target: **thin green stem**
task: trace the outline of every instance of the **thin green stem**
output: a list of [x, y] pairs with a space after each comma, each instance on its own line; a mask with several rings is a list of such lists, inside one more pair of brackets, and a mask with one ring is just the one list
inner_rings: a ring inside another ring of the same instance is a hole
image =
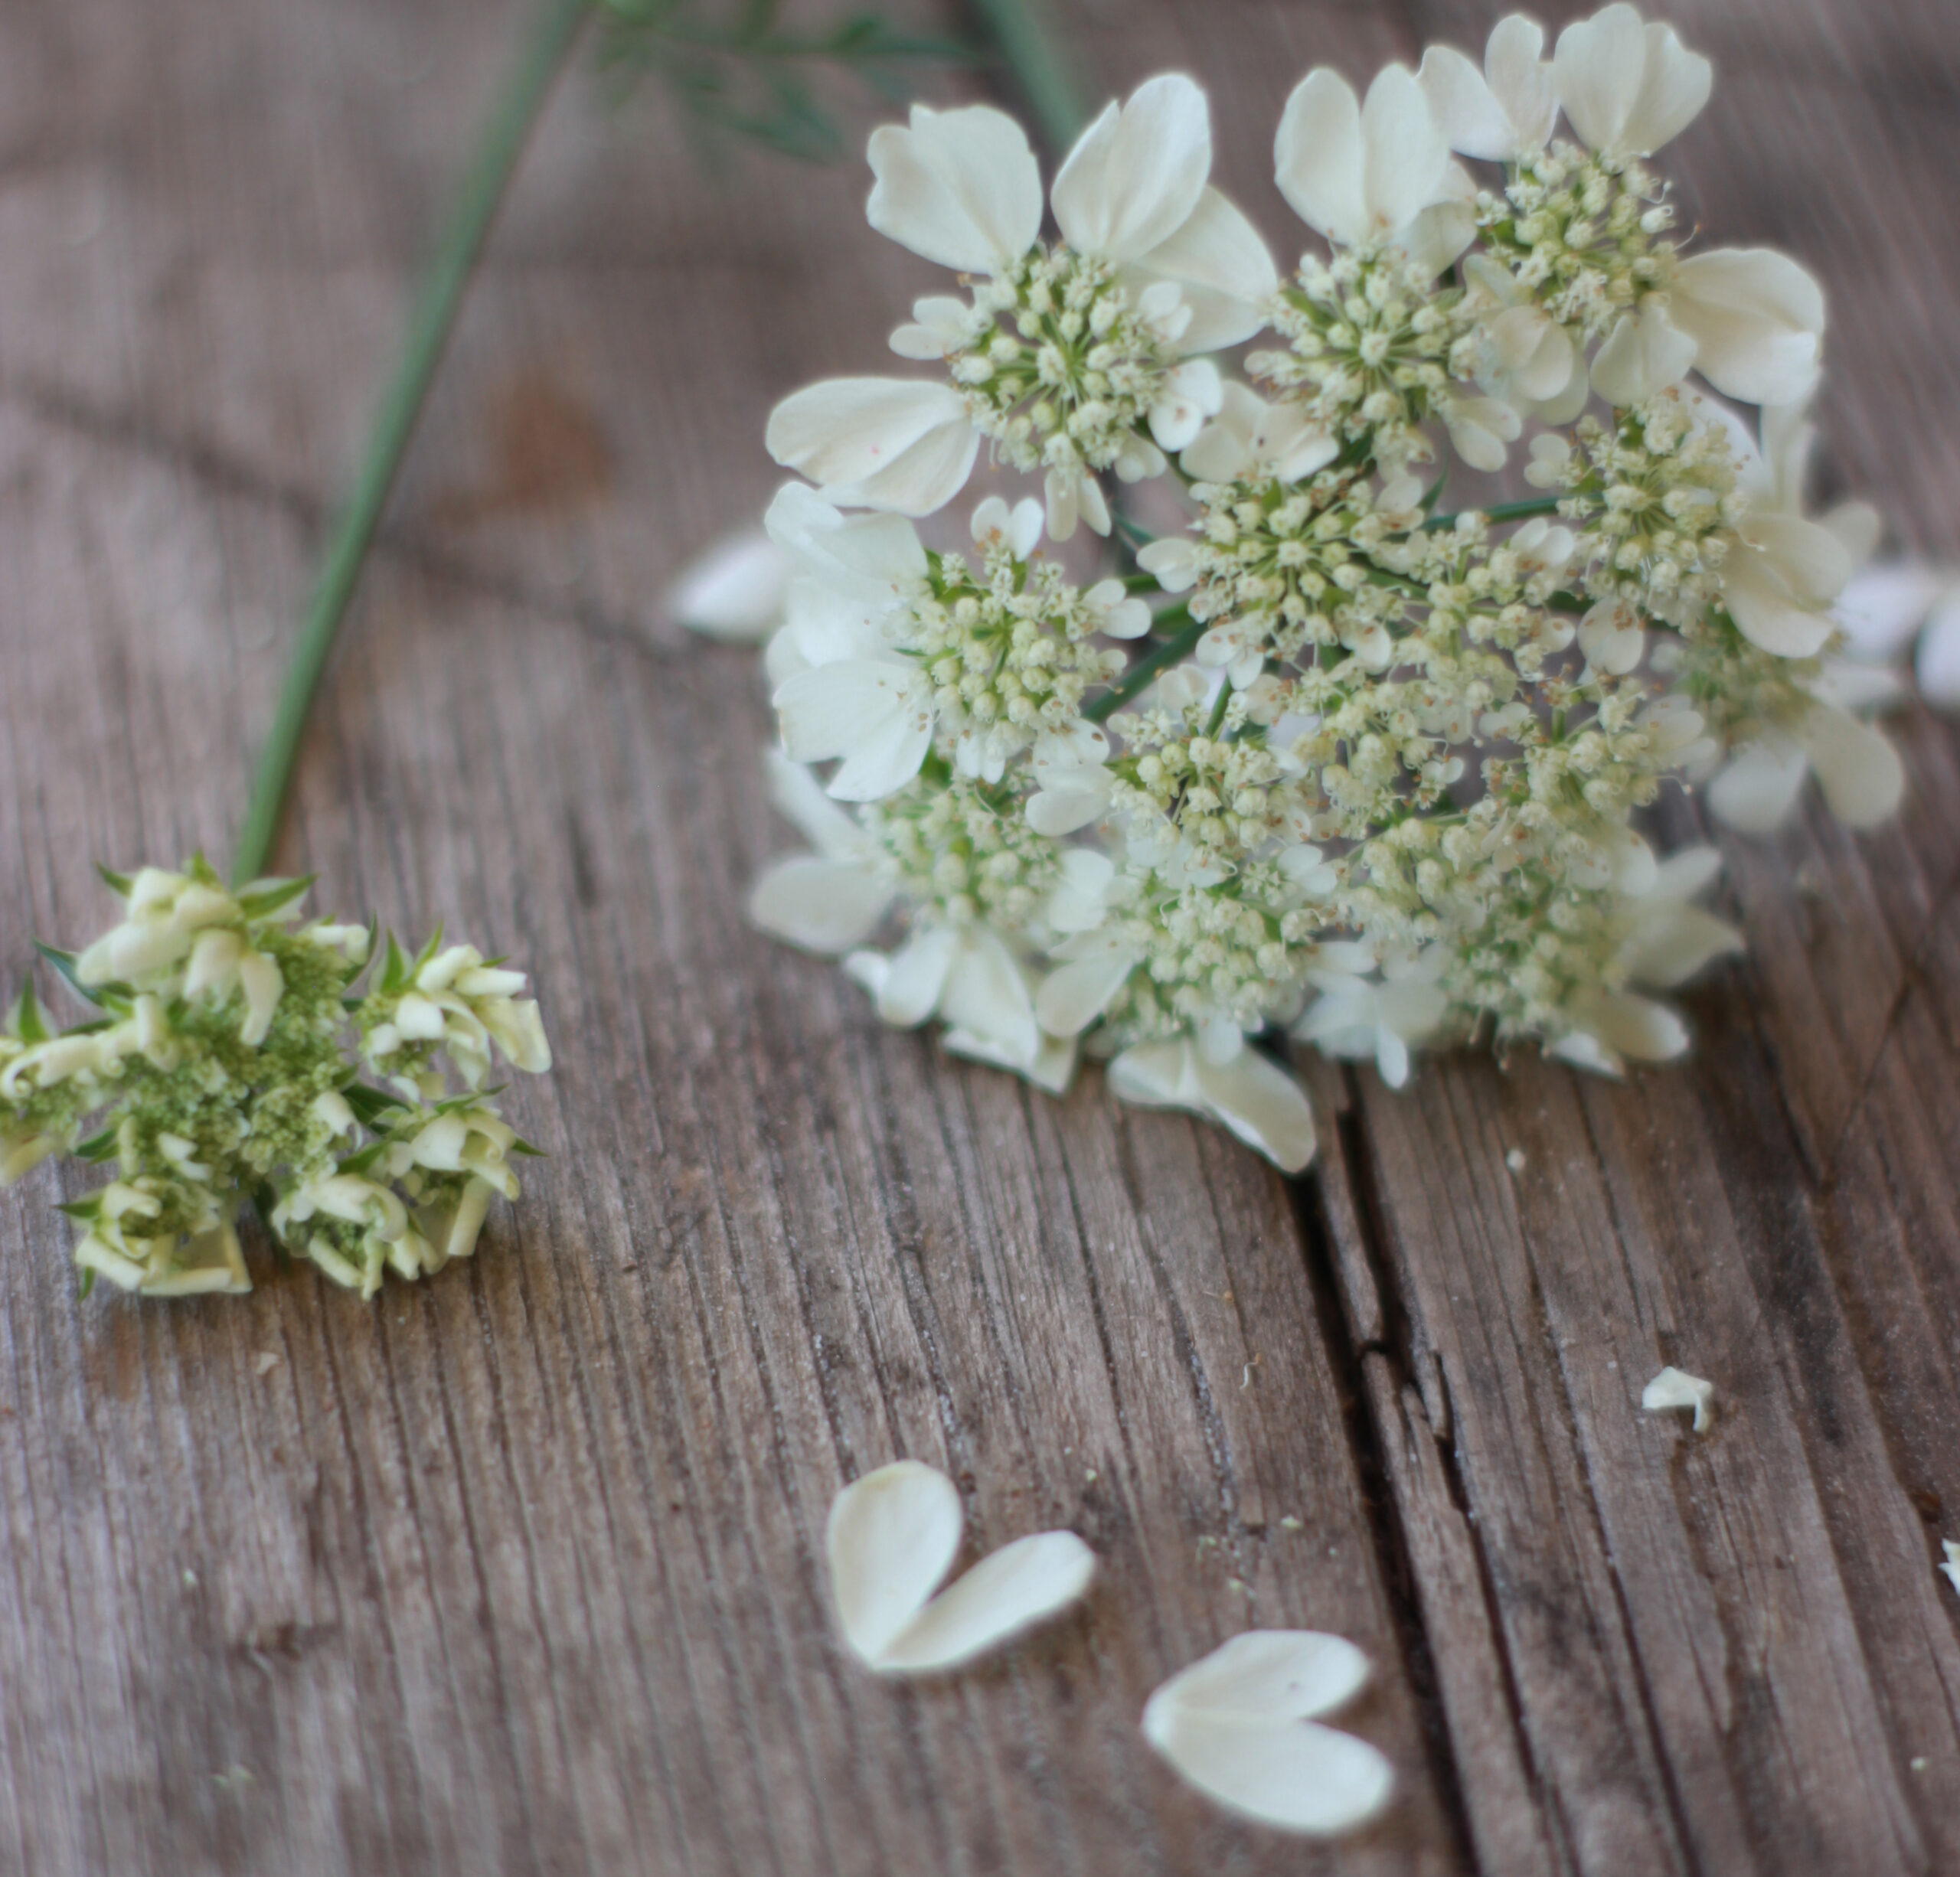
[[1013, 73], [1051, 149], [1058, 156], [1070, 148], [1087, 121], [1088, 114], [1073, 73], [1041, 20], [1038, 0], [972, 0], [972, 3]]
[[[1207, 630], [1208, 622], [1190, 619], [1178, 632], [1157, 644], [1127, 670], [1119, 684], [1083, 707], [1083, 716], [1091, 722], [1101, 723], [1144, 691], [1163, 671], [1187, 657]], [[1167, 619], [1187, 612], [1181, 606], [1161, 616]]]
[[[1481, 514], [1489, 523], [1498, 524], [1557, 514], [1562, 496], [1548, 496], [1491, 505], [1471, 511]], [[1430, 515], [1422, 525], [1432, 531], [1454, 527], [1459, 517], [1455, 513]]]
[[270, 730], [261, 752], [237, 850], [234, 877], [241, 883], [260, 876], [270, 860], [310, 707], [449, 338], [464, 291], [531, 130], [594, 0], [549, 0], [492, 113], [424, 283], [396, 372], [381, 406], [358, 476], [327, 550], [308, 613], [292, 655]]

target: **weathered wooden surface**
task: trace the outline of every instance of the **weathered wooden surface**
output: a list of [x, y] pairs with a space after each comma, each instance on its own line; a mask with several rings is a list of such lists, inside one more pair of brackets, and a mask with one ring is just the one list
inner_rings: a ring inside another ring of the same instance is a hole
[[[671, 568], [767, 494], [760, 427], [773, 397], [821, 371], [863, 368], [926, 270], [862, 230], [861, 171], [701, 175], [657, 108], [609, 126], [576, 87], [560, 97], [495, 243], [309, 747], [282, 859], [403, 927], [443, 915], [533, 965], [562, 1064], [514, 1102], [550, 1155], [469, 1268], [365, 1307], [305, 1275], [271, 1276], [250, 1299], [145, 1308], [74, 1297], [53, 1169], [0, 1198], [0, 1869], [25, 1872], [1004, 1871], [1880, 1873], [1960, 1869], [1960, 1605], [1931, 1568], [1942, 1532], [1959, 1533], [1960, 750], [1930, 719], [1904, 720], [1915, 795], [1897, 828], [1854, 841], [1811, 819], [1763, 847], [1728, 843], [1753, 959], [1694, 997], [1696, 1063], [1612, 1089], [1526, 1062], [1434, 1064], [1408, 1095], [1319, 1068], [1325, 1164], [1297, 1193], [1214, 1132], [1109, 1106], [1093, 1077], [1060, 1105], [878, 1027], [847, 984], [744, 929], [742, 884], [786, 841], [757, 786], [766, 717], [747, 658], [684, 641], [657, 607]], [[103, 918], [90, 863], [226, 849], [322, 521], [353, 455], [444, 184], [524, 9], [443, 0], [13, 0], [0, 22], [0, 811], [20, 864], [0, 877], [0, 959]], [[1788, 245], [1826, 279], [1834, 318], [1825, 477], [1873, 494], [1909, 546], [1958, 552], [1956, 42], [1935, 0], [1694, 0], [1674, 15], [1720, 63], [1717, 98], [1673, 165], [1710, 235]], [[870, 1683], [829, 1636], [819, 1542], [835, 1488], [901, 1453], [945, 1465], [965, 1488], [975, 1546], [1069, 1522], [1107, 1563], [1086, 1611], [983, 1673], [916, 1689]], [[1134, 1719], [1162, 1676], [1252, 1624], [1324, 1626], [1359, 1640], [1380, 1675], [1351, 1722], [1395, 1757], [1403, 1796], [1386, 1823], [1334, 1850], [1302, 1847], [1223, 1820], [1149, 1760]], [[1497, 7], [1082, 0], [1069, 34], [1098, 92], [1180, 64], [1213, 87], [1223, 178], [1289, 250], [1266, 153], [1285, 87], [1315, 61], [1365, 74], [1439, 35], [1475, 47]], [[1637, 1411], [1641, 1384], [1668, 1360], [1717, 1379], [1722, 1418], [1701, 1439]]]

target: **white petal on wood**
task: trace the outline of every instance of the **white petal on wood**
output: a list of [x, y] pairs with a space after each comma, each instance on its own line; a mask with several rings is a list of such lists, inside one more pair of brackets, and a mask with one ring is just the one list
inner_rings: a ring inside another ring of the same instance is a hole
[[1334, 1712], [1351, 1699], [1368, 1680], [1371, 1669], [1365, 1653], [1344, 1637], [1315, 1631], [1253, 1631], [1243, 1633], [1168, 1680], [1154, 1693], [1145, 1712], [1147, 1732], [1152, 1711], [1169, 1706], [1228, 1717], [1280, 1721], [1317, 1718]]
[[916, 1617], [952, 1564], [964, 1526], [958, 1492], [947, 1477], [920, 1462], [902, 1460], [871, 1473], [840, 1492], [831, 1510], [826, 1541], [834, 1596], [845, 1640], [861, 1657], [875, 1666], [882, 1651]]
[[1710, 1382], [1671, 1366], [1664, 1367], [1644, 1388], [1641, 1404], [1644, 1411], [1652, 1412], [1692, 1409], [1694, 1431], [1704, 1431], [1713, 1419], [1713, 1385]]
[[1195, 1081], [1207, 1106], [1217, 1119], [1289, 1174], [1298, 1173], [1312, 1161], [1318, 1144], [1312, 1111], [1304, 1092], [1289, 1075], [1253, 1049], [1245, 1049], [1228, 1064], [1214, 1065], [1199, 1060], [1194, 1066]]
[[1054, 182], [1051, 199], [1057, 224], [1071, 248], [1120, 264], [1136, 260], [1177, 232], [1196, 208], [1209, 178], [1212, 140], [1204, 93], [1188, 77], [1171, 73], [1147, 80], [1119, 109], [1112, 104], [1083, 133]]
[[1023, 1538], [991, 1554], [953, 1582], [887, 1644], [874, 1665], [882, 1673], [926, 1673], [954, 1668], [990, 1650], [1075, 1604], [1087, 1592], [1096, 1572], [1096, 1554], [1073, 1532], [1054, 1531]]
[[1004, 113], [984, 106], [942, 111], [916, 104], [909, 126], [883, 126], [869, 139], [868, 157], [876, 181], [867, 206], [872, 227], [925, 258], [961, 272], [991, 273], [1024, 255], [1037, 239], [1043, 213], [1039, 168], [1021, 126]]
[[1172, 1706], [1145, 1724], [1149, 1742], [1184, 1778], [1217, 1803], [1240, 1816], [1273, 1828], [1309, 1836], [1330, 1836], [1358, 1828], [1381, 1812], [1393, 1787], [1393, 1768], [1378, 1749], [1355, 1736], [1308, 1721], [1276, 1723], [1190, 1712]]

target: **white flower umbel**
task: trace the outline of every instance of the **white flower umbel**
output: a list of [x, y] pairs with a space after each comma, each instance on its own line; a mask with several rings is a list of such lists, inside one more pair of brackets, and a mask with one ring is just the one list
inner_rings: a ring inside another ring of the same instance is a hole
[[1354, 1735], [1320, 1724], [1320, 1718], [1345, 1706], [1365, 1684], [1370, 1670], [1365, 1655], [1344, 1638], [1316, 1631], [1254, 1631], [1241, 1634], [1165, 1683], [1150, 1696], [1141, 1724], [1148, 1742], [1187, 1781], [1227, 1809], [1263, 1825], [1306, 1836], [1328, 1836], [1354, 1830], [1380, 1814], [1393, 1789], [1393, 1769], [1377, 1748]]
[[[1274, 139], [1275, 184], [1316, 239], [1283, 283], [1243, 220], [1210, 191], [1206, 106], [1188, 79], [1157, 78], [1096, 120], [1054, 183], [1059, 243], [1044, 244], [1041, 183], [1024, 137], [997, 111], [924, 109], [874, 139], [872, 222], [921, 256], [969, 276], [972, 297], [921, 299], [893, 343], [944, 380], [838, 381], [797, 394], [772, 419], [771, 446], [822, 488], [792, 485], [771, 507], [769, 536], [798, 560], [767, 658], [788, 758], [777, 798], [815, 850], [773, 863], [751, 902], [758, 924], [846, 963], [891, 1023], [942, 1022], [950, 1047], [1059, 1089], [1081, 1056], [1106, 1062], [1113, 1095], [1210, 1118], [1290, 1171], [1311, 1158], [1314, 1121], [1300, 1085], [1263, 1046], [1282, 1035], [1406, 1082], [1423, 1049], [1530, 1045], [1604, 1075], [1681, 1056], [1691, 1037], [1668, 994], [1740, 949], [1740, 935], [1698, 901], [1715, 882], [1711, 852], [1660, 857], [1649, 844], [1662, 798], [1705, 785], [1718, 816], [1766, 830], [1814, 773], [1831, 813], [1863, 828], [1895, 808], [1903, 768], [1867, 716], [1897, 693], [1885, 672], [1838, 655], [1878, 521], [1861, 503], [1813, 515], [1802, 502], [1806, 395], [1821, 361], [1823, 294], [1794, 260], [1762, 250], [1693, 250], [1653, 162], [1707, 104], [1712, 70], [1668, 27], [1616, 4], [1548, 37], [1522, 15], [1499, 21], [1478, 62], [1443, 47], [1356, 91], [1330, 70], [1310, 72], [1291, 94]], [[1113, 524], [1111, 481], [1157, 475], [1176, 454], [1186, 521], [1065, 576], [1044, 541]], [[999, 469], [1038, 480], [979, 504], [969, 551], [930, 548], [909, 522], [962, 486], [983, 441]], [[1522, 446], [1531, 498], [1451, 512], [1456, 468], [1494, 473]], [[1921, 639], [1922, 675], [1960, 695], [1960, 606]], [[1236, 383], [1192, 352], [1251, 336], [1272, 328]], [[1694, 374], [1721, 394], [1763, 403], [1759, 427], [1689, 384]]]
[[942, 296], [922, 299], [891, 342], [903, 357], [946, 362], [952, 382], [870, 378], [829, 380], [792, 396], [772, 414], [766, 440], [776, 460], [810, 477], [837, 503], [924, 516], [942, 507], [964, 487], [983, 440], [1014, 469], [1044, 472], [1049, 532], [1066, 540], [1080, 520], [1100, 534], [1110, 526], [1102, 474], [1132, 481], [1158, 475], [1218, 405], [1218, 372], [1198, 354], [1242, 341], [1258, 328], [1277, 278], [1263, 244], [1244, 217], [1208, 184], [1212, 144], [1204, 94], [1188, 78], [1172, 75], [1148, 80], [1120, 108], [1112, 105], [1085, 131], [1055, 179], [1050, 200], [1061, 242], [1043, 246], [1040, 171], [1019, 126], [991, 106], [939, 111], [915, 106], [910, 125], [880, 129], [869, 145], [876, 183], [867, 209], [872, 226], [923, 257], [977, 279], [970, 303]]
[[958, 1490], [944, 1474], [918, 1461], [901, 1461], [877, 1469], [843, 1490], [833, 1503], [828, 1525], [827, 1549], [835, 1607], [845, 1643], [863, 1663], [882, 1675], [924, 1674], [957, 1669], [1066, 1610], [1085, 1596], [1095, 1575], [1096, 1555], [1079, 1537], [1068, 1531], [1047, 1532], [1014, 1541], [982, 1559], [944, 1590], [939, 1589], [959, 1551], [965, 1520]]
[[1646, 1412], [1691, 1411], [1693, 1429], [1698, 1433], [1705, 1431], [1713, 1418], [1713, 1384], [1671, 1366], [1664, 1367], [1644, 1388], [1641, 1405]]

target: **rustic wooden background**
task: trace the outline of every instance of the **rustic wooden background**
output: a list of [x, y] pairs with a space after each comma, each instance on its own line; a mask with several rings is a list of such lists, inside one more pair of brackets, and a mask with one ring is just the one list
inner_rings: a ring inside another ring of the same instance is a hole
[[[1364, 1072], [1315, 1070], [1325, 1155], [1298, 1187], [1205, 1127], [1115, 1109], [1093, 1074], [1062, 1104], [880, 1027], [838, 975], [744, 929], [743, 883], [792, 838], [766, 810], [756, 765], [767, 717], [750, 658], [685, 638], [659, 611], [672, 571], [774, 485], [759, 439], [773, 400], [822, 372], [876, 368], [883, 334], [931, 272], [863, 228], [863, 168], [701, 170], [655, 101], [609, 122], [584, 81], [560, 93], [494, 243], [309, 744], [281, 856], [338, 907], [473, 932], [534, 968], [561, 1063], [514, 1104], [549, 1154], [471, 1266], [365, 1306], [308, 1275], [270, 1275], [248, 1301], [77, 1304], [51, 1167], [0, 1200], [0, 1869], [22, 1873], [821, 1872], [1888, 1873], [1960, 1869], [1960, 1601], [1932, 1569], [1941, 1534], [1959, 1535], [1960, 743], [1923, 713], [1902, 720], [1913, 795], [1896, 828], [1852, 841], [1814, 811], [1769, 844], [1724, 843], [1752, 958], [1693, 996], [1696, 1061], [1614, 1088], [1526, 1061], [1438, 1063], [1400, 1097]], [[0, 11], [0, 960], [105, 920], [90, 863], [226, 852], [322, 524], [348, 472], [455, 165], [527, 9], [506, 0], [10, 0]], [[1834, 310], [1823, 478], [1877, 498], [1905, 547], [1960, 553], [1954, 307], [1960, 302], [1960, 21], [1950, 0], [1683, 0], [1674, 15], [1720, 68], [1716, 101], [1669, 158], [1709, 235], [1788, 246], [1824, 279]], [[1086, 1611], [989, 1669], [930, 1687], [874, 1683], [831, 1639], [819, 1548], [834, 1491], [900, 1454], [942, 1464], [962, 1483], [975, 1546], [1067, 1523], [1106, 1562]], [[1230, 1823], [1152, 1762], [1135, 1719], [1158, 1680], [1242, 1627], [1302, 1624], [1356, 1637], [1380, 1667], [1351, 1723], [1395, 1758], [1400, 1802], [1370, 1833], [1323, 1849]], [[1299, 243], [1269, 184], [1269, 138], [1286, 87], [1318, 61], [1361, 77], [1440, 36], [1480, 46], [1491, 0], [1073, 0], [1059, 11], [1097, 95], [1176, 65], [1212, 87], [1223, 178], [1289, 253]], [[1703, 1438], [1637, 1405], [1663, 1362], [1714, 1379], [1721, 1418]]]

